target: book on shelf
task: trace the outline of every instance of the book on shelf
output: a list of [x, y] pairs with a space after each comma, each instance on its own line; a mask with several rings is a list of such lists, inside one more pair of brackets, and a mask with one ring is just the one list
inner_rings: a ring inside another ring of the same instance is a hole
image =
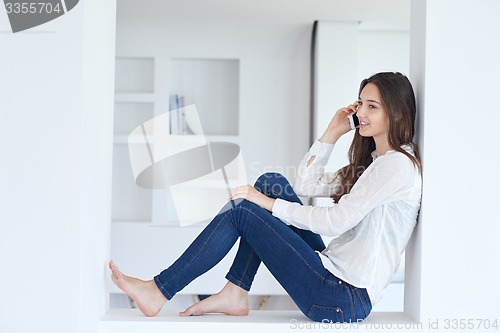
[[185, 96], [174, 94], [170, 95], [169, 103], [170, 117], [169, 115], [170, 127], [170, 134], [178, 135], [195, 134], [190, 128], [186, 121], [185, 106], [186, 108], [186, 100]]

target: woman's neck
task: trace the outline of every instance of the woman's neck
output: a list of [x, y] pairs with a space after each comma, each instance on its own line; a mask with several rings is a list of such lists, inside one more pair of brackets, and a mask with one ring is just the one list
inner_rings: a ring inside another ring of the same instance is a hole
[[378, 156], [382, 156], [386, 153], [391, 150], [393, 150], [393, 148], [389, 145], [388, 140], [386, 136], [385, 136], [382, 138], [378, 137], [380, 138], [374, 137], [375, 144], [377, 157]]

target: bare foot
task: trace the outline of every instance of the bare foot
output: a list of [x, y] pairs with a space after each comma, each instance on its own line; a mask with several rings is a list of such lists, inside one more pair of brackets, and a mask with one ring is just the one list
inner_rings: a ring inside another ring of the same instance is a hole
[[135, 301], [141, 312], [148, 317], [152, 317], [157, 315], [167, 300], [158, 288], [153, 280], [146, 281], [131, 277], [128, 276], [122, 273], [112, 260], [109, 263], [109, 267], [112, 272], [112, 281], [122, 290]]
[[222, 313], [227, 315], [240, 316], [245, 316], [249, 314], [248, 292], [235, 285], [230, 282], [228, 282], [224, 288], [218, 293], [196, 303], [184, 311], [180, 313], [180, 316], [184, 316], [201, 315], [207, 313]]

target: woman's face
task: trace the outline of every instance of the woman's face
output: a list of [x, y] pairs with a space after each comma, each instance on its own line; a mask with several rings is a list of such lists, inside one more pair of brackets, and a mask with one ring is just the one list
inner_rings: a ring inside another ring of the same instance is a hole
[[359, 105], [356, 113], [360, 121], [359, 132], [361, 136], [368, 137], [374, 137], [374, 139], [381, 138], [387, 138], [389, 130], [389, 119], [388, 114], [383, 106], [378, 87], [372, 83], [368, 83], [362, 90], [358, 101]]

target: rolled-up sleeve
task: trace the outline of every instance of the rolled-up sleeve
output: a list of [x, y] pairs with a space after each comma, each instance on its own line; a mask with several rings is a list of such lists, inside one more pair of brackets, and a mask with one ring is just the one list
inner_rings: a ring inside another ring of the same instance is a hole
[[[325, 172], [325, 166], [334, 148], [334, 144], [323, 143], [318, 140], [316, 140], [299, 164], [297, 175], [292, 186], [296, 194], [300, 196], [311, 197], [324, 197], [332, 195], [337, 189], [339, 182], [336, 176], [336, 173], [330, 172]], [[314, 157], [312, 161], [308, 166], [307, 163]]]

